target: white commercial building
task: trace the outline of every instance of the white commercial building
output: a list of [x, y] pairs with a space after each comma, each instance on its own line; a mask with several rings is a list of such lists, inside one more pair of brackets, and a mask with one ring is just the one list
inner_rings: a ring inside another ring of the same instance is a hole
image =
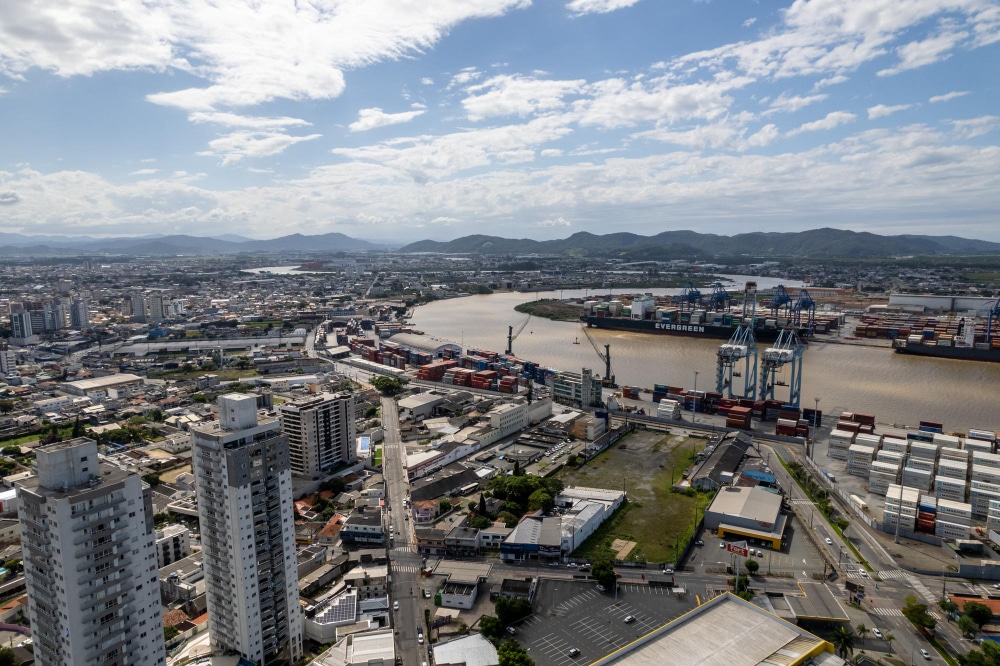
[[194, 462], [212, 648], [219, 650], [231, 650], [262, 666], [296, 660], [302, 656], [302, 628], [297, 581], [292, 484], [287, 437], [281, 433], [281, 423], [275, 416], [258, 417], [254, 395], [228, 394], [218, 397], [219, 422], [192, 427]]
[[190, 555], [190, 529], [177, 523], [156, 531], [156, 547], [158, 563], [158, 568], [163, 568]]
[[278, 407], [283, 423], [283, 431], [288, 437], [291, 469], [293, 474], [300, 477], [316, 480], [330, 473], [340, 465], [353, 463], [356, 459], [356, 434], [354, 414], [354, 396], [349, 393], [321, 393], [282, 404]]
[[107, 664], [150, 666], [165, 664], [159, 588], [157, 577], [152, 508], [147, 489], [138, 475], [99, 461], [97, 442], [83, 437], [35, 448], [38, 475], [18, 482], [23, 559], [35, 660], [39, 666], [69, 666]]

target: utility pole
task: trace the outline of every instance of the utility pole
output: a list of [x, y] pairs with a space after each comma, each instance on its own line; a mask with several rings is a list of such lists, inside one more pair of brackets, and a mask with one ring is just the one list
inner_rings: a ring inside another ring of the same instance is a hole
[[[692, 400], [692, 424], [696, 423], [697, 417], [698, 399], [696, 394]], [[694, 371], [694, 388], [693, 390], [695, 394], [697, 393], [697, 383], [699, 371]]]
[[[894, 537], [894, 543], [899, 544], [899, 534], [902, 510], [902, 500], [903, 486], [899, 485], [899, 494], [896, 518], [896, 525]], [[903, 459], [903, 463], [902, 468], [905, 470], [907, 460], [909, 456], [909, 453], [905, 453]]]

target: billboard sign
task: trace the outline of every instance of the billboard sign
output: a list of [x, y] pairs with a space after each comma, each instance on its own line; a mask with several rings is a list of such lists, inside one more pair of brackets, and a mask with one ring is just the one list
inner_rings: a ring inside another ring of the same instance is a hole
[[727, 551], [732, 552], [743, 557], [748, 557], [749, 551], [746, 546], [732, 543], [727, 543]]

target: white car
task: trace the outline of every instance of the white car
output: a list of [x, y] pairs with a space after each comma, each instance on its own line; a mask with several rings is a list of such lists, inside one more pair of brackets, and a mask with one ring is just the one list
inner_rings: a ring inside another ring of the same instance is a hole
[[826, 544], [831, 545], [833, 545], [833, 541], [831, 538], [827, 537], [825, 540]]
[[661, 571], [661, 574], [666, 575], [672, 575], [674, 574], [674, 570], [670, 568], [666, 568]]
[[863, 577], [867, 578], [868, 576], [867, 572], [863, 569], [859, 569], [859, 574]]
[[872, 634], [877, 638], [882, 639], [884, 638], [882, 633], [879, 628], [875, 627], [873, 628], [872, 629]]
[[393, 605], [393, 609], [394, 611], [398, 611], [399, 609], [399, 605], [398, 601], [394, 601]]
[[919, 651], [922, 657], [926, 660], [930, 661], [931, 657], [929, 653], [924, 649], [920, 649]]
[[418, 644], [422, 645], [424, 643], [424, 639], [422, 633], [417, 635]]

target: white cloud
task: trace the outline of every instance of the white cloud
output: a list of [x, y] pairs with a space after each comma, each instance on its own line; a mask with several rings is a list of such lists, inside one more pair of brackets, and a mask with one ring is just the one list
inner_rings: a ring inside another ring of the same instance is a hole
[[423, 114], [426, 110], [418, 110], [406, 112], [401, 112], [392, 114], [386, 113], [379, 107], [360, 109], [358, 120], [348, 126], [352, 132], [366, 131], [377, 128], [392, 125], [406, 123]]
[[145, 169], [140, 169], [132, 172], [127, 175], [134, 176], [139, 176], [152, 175], [158, 173], [159, 169], [147, 168], [143, 168]]
[[3, 95], [8, 93], [9, 92], [8, 89], [2, 86], [0, 86], [0, 95]]
[[930, 103], [938, 103], [945, 102], [968, 95], [969, 91], [953, 91], [948, 93], [931, 97], [929, 100]]
[[572, 0], [565, 5], [568, 10], [577, 16], [594, 13], [608, 13], [635, 5], [640, 0]]
[[757, 18], [756, 17], [753, 17], [746, 19], [742, 24], [743, 27], [748, 28], [752, 26], [757, 20]]
[[458, 218], [443, 216], [439, 216], [431, 220], [431, 224], [448, 226], [461, 222]]
[[535, 226], [544, 228], [561, 227], [568, 227], [572, 226], [572, 223], [561, 216], [553, 219], [548, 219], [537, 222]]
[[447, 86], [447, 89], [463, 86], [473, 81], [478, 79], [482, 76], [483, 72], [479, 71], [474, 67], [466, 67], [461, 70], [451, 78]]
[[841, 75], [835, 75], [835, 76], [824, 78], [814, 84], [813, 89], [814, 92], [826, 87], [843, 83], [849, 80], [847, 76]]
[[983, 116], [975, 118], [951, 121], [953, 127], [956, 134], [961, 137], [968, 139], [978, 137], [984, 135], [993, 131], [1000, 127], [1000, 118], [993, 116]]
[[0, 204], [5, 206], [9, 205], [13, 205], [21, 201], [21, 199], [17, 192], [11, 191], [4, 191], [0, 193]]
[[462, 100], [462, 104], [466, 111], [470, 120], [478, 121], [489, 117], [515, 115], [522, 117], [541, 111], [557, 109], [564, 105], [563, 97], [581, 91], [586, 82], [582, 80], [563, 81], [526, 78], [514, 75], [498, 75], [480, 84], [468, 87], [467, 92], [476, 93]]
[[420, 83], [425, 86], [429, 86], [434, 85], [434, 81], [432, 78], [428, 77], [425, 77], [421, 78]]
[[828, 98], [828, 94], [819, 94], [807, 96], [788, 96], [784, 92], [771, 103], [768, 110], [764, 112], [764, 115], [769, 115], [777, 113], [794, 113], [809, 105], [823, 101]]
[[870, 120], [888, 116], [900, 111], [912, 108], [912, 104], [892, 105], [892, 106], [880, 104], [868, 108], [867, 113]]
[[822, 119], [815, 121], [805, 123], [796, 129], [788, 132], [788, 136], [793, 136], [805, 132], [828, 130], [849, 122], [851, 122], [857, 118], [856, 114], [843, 111], [836, 111], [828, 114]]
[[543, 149], [539, 154], [543, 157], [559, 157], [563, 155], [564, 150], [551, 148], [549, 149]]
[[330, 99], [344, 91], [343, 70], [416, 54], [431, 48], [453, 27], [469, 19], [501, 16], [511, 10], [528, 6], [527, 0], [439, 0], [409, 4], [391, 0], [346, 0], [342, 2], [247, 2], [228, 0], [208, 3], [159, 0], [65, 0], [56, 11], [39, 11], [36, 0], [7, 0], [0, 4], [0, 74], [19, 77], [32, 68], [41, 68], [61, 76], [90, 75], [101, 71], [147, 69], [174, 69], [205, 80], [209, 85], [149, 95], [151, 101], [196, 112], [252, 105], [277, 99]]
[[228, 126], [262, 130], [277, 129], [299, 126], [309, 126], [313, 124], [302, 119], [287, 117], [259, 117], [245, 116], [228, 112], [192, 112], [188, 117], [191, 122], [198, 124], [207, 123], [218, 124]]
[[322, 134], [315, 134], [304, 136], [293, 136], [277, 132], [262, 132], [246, 130], [239, 130], [209, 142], [210, 150], [199, 152], [198, 155], [221, 157], [221, 165], [226, 166], [234, 164], [246, 157], [256, 158], [272, 156], [280, 153], [295, 144], [320, 138]]
[[896, 66], [878, 71], [877, 76], [889, 76], [935, 63], [950, 57], [950, 53], [956, 45], [969, 37], [969, 32], [945, 32], [945, 33], [919, 41], [911, 42], [896, 49], [901, 61]]

